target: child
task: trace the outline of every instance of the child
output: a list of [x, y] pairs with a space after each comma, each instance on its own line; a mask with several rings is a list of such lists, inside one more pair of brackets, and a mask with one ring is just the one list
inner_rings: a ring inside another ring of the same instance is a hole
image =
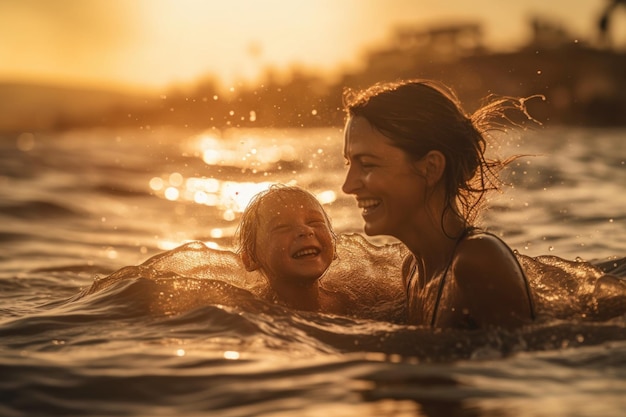
[[267, 190], [256, 195], [244, 211], [236, 236], [238, 243], [238, 252], [247, 271], [259, 270], [268, 281], [273, 293], [269, 297], [273, 301], [295, 309], [345, 315], [348, 305], [347, 296], [327, 290], [320, 283], [320, 279], [329, 267], [335, 256], [335, 236], [331, 228], [330, 219], [317, 199], [310, 193], [298, 187], [282, 185], [273, 185]]

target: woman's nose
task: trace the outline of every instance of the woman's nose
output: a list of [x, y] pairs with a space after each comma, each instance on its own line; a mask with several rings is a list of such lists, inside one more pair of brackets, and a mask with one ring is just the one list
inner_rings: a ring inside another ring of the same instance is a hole
[[341, 188], [344, 193], [349, 194], [354, 194], [358, 184], [357, 181], [357, 177], [354, 169], [350, 166], [347, 171], [345, 179], [343, 184]]

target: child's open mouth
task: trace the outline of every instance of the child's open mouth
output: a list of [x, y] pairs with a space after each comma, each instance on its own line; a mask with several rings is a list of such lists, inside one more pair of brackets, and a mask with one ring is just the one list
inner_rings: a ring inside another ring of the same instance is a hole
[[306, 248], [301, 250], [300, 250], [293, 254], [292, 257], [298, 259], [298, 258], [309, 257], [313, 257], [319, 254], [320, 250], [316, 248]]

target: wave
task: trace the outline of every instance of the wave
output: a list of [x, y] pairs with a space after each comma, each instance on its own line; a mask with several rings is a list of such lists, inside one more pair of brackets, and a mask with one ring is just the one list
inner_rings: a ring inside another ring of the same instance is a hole
[[[78, 297], [98, 292], [114, 283], [130, 278], [142, 277], [153, 280], [163, 286], [162, 290], [168, 297], [169, 307], [160, 309], [179, 313], [187, 309], [185, 304], [197, 305], [190, 301], [177, 303], [169, 300], [198, 300], [209, 299], [219, 301], [221, 296], [230, 301], [234, 289], [224, 290], [226, 284], [244, 290], [262, 299], [268, 295], [269, 288], [264, 278], [257, 272], [246, 272], [238, 256], [231, 251], [212, 249], [199, 242], [191, 242], [173, 250], [164, 252], [155, 256], [138, 266], [125, 267], [102, 279], [98, 279]], [[626, 258], [610, 260], [595, 264], [577, 260], [571, 261], [555, 256], [544, 256], [532, 257], [516, 254], [529, 279], [539, 314], [547, 319], [557, 319], [606, 320], [626, 313], [626, 281], [623, 276], [626, 266]], [[404, 294], [400, 281], [402, 259], [409, 253], [401, 244], [375, 246], [358, 235], [340, 235], [337, 245], [338, 258], [322, 278], [321, 284], [329, 289], [346, 294], [353, 303], [351, 313], [352, 317], [402, 323]], [[185, 297], [179, 297], [181, 291], [186, 291]]]
[[231, 251], [212, 249], [200, 242], [192, 242], [154, 256], [139, 265], [124, 267], [102, 278], [97, 277], [89, 286], [65, 300], [47, 303], [34, 314], [6, 318], [0, 326], [0, 335], [7, 346], [45, 350], [50, 348], [50, 340], [63, 340], [66, 345], [77, 346], [103, 343], [122, 326], [128, 329], [124, 335], [133, 342], [162, 339], [164, 333], [173, 338], [200, 337], [217, 350], [245, 349], [253, 343], [258, 351], [277, 351], [296, 356], [374, 352], [418, 358], [423, 361], [436, 362], [472, 358], [490, 358], [507, 356], [518, 352], [557, 349], [567, 346], [593, 345], [626, 339], [626, 282], [622, 276], [626, 263], [626, 258], [593, 264], [580, 261], [569, 261], [553, 256], [532, 257], [518, 255], [531, 283], [539, 318], [536, 323], [516, 330], [492, 329], [474, 331], [440, 330], [404, 324], [404, 293], [399, 281], [401, 261], [408, 251], [401, 245], [374, 246], [359, 235], [341, 235], [338, 240], [338, 259], [322, 278], [322, 284], [331, 290], [345, 292], [354, 302], [349, 315], [339, 316], [292, 310], [268, 300], [268, 285], [260, 274], [246, 272], [238, 256]]
[[436, 330], [380, 320], [297, 311], [263, 300], [251, 292], [219, 280], [172, 276], [155, 278], [131, 278], [117, 281], [99, 290], [50, 308], [37, 314], [5, 320], [0, 327], [0, 335], [5, 345], [17, 349], [28, 347], [31, 351], [47, 351], [51, 349], [51, 341], [59, 340], [65, 351], [95, 344], [148, 343], [152, 340], [162, 340], [165, 334], [170, 340], [192, 340], [213, 352], [231, 351], [276, 354], [298, 358], [314, 356], [371, 352], [417, 359], [423, 362], [448, 362], [466, 359], [497, 359], [528, 351], [539, 351], [588, 346], [626, 340], [626, 315], [604, 320], [589, 320], [573, 317], [566, 319], [549, 318], [515, 330], [496, 329], [476, 330]]
[[39, 219], [44, 218], [48, 219], [53, 218], [57, 219], [62, 218], [84, 217], [84, 213], [65, 204], [46, 200], [30, 200], [28, 201], [21, 201], [14, 204], [6, 203], [0, 206], [0, 214], [22, 219]]
[[[245, 272], [237, 255], [229, 251], [212, 249], [199, 242], [193, 242], [155, 256], [140, 265], [124, 267], [105, 277], [95, 279], [92, 284], [60, 305], [55, 305], [44, 313], [8, 320], [0, 328], [0, 337], [8, 338], [26, 334], [29, 343], [49, 341], [51, 334], [70, 332], [77, 326], [114, 326], [120, 323], [142, 323], [141, 331], [134, 337], [142, 338], [161, 337], [165, 329], [169, 336], [183, 338], [191, 335], [237, 342], [255, 340], [264, 349], [277, 349], [286, 354], [377, 352], [415, 357], [428, 361], [447, 361], [468, 358], [489, 358], [506, 356], [520, 351], [559, 349], [565, 346], [585, 346], [626, 339], [626, 281], [615, 273], [624, 273], [626, 258], [602, 262], [595, 265], [580, 261], [569, 261], [553, 256], [534, 257], [518, 256], [530, 279], [539, 316], [537, 323], [515, 330], [491, 329], [475, 331], [439, 330], [403, 324], [404, 308], [404, 293], [398, 282], [400, 260], [407, 251], [400, 245], [373, 246], [358, 235], [340, 236], [338, 247], [339, 260], [322, 279], [323, 284], [335, 291], [345, 291], [355, 302], [349, 317], [291, 310], [268, 300], [266, 281], [258, 274]], [[79, 339], [89, 338], [89, 331]]]

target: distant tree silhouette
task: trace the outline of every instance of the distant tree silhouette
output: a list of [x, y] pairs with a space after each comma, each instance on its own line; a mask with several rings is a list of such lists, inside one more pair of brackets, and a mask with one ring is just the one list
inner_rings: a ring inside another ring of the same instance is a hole
[[600, 41], [602, 45], [607, 46], [611, 46], [612, 42], [610, 36], [610, 26], [611, 18], [618, 6], [626, 6], [626, 0], [608, 0], [608, 4], [603, 11], [598, 22], [598, 27], [600, 35]]

